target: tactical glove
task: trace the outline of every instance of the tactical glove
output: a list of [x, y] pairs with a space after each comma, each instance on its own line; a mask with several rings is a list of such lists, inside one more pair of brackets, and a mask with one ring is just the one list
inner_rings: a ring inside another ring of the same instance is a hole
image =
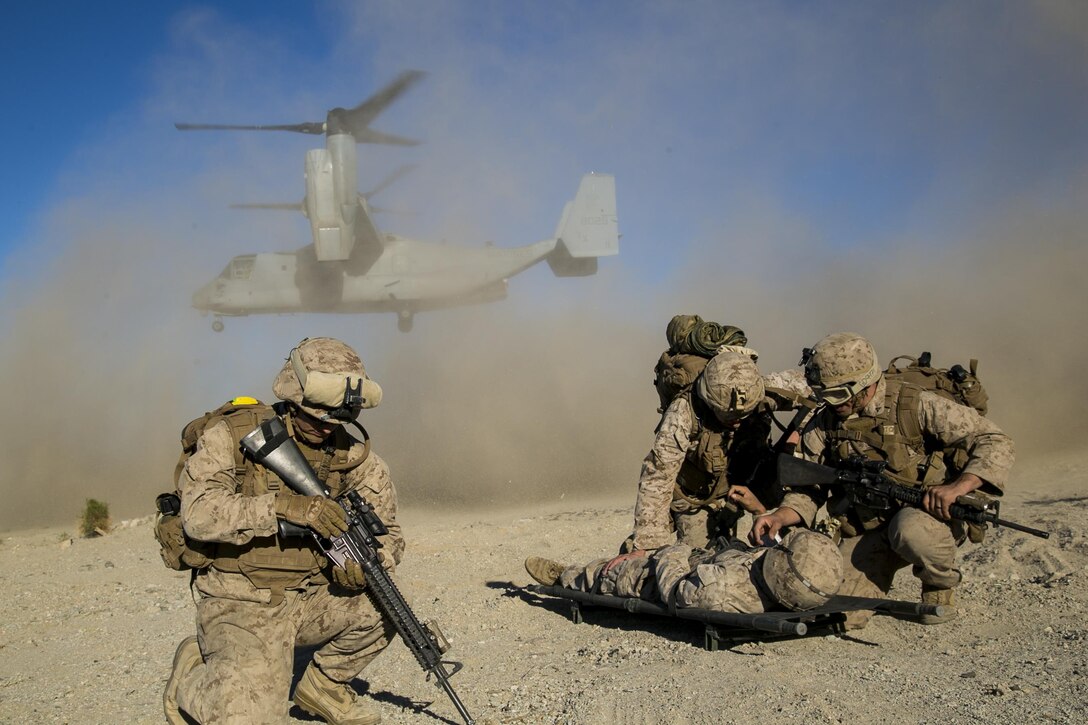
[[331, 569], [331, 574], [334, 582], [341, 587], [350, 590], [360, 590], [364, 588], [366, 584], [366, 580], [365, 575], [360, 565], [356, 562], [350, 559], [345, 562], [345, 567], [335, 566]]
[[325, 538], [331, 538], [345, 532], [348, 528], [345, 511], [334, 500], [321, 496], [304, 496], [281, 492], [275, 495], [275, 510], [276, 516], [296, 525], [309, 527]]

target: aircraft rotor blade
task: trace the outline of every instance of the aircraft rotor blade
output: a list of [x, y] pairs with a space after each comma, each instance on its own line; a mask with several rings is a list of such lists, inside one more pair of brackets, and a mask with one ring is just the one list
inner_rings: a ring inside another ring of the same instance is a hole
[[393, 81], [352, 109], [333, 109], [341, 112], [341, 118], [345, 125], [347, 131], [353, 134], [364, 131], [375, 118], [389, 105], [413, 85], [422, 79], [425, 75], [424, 71], [414, 70], [407, 70], [398, 75]]
[[388, 175], [377, 185], [368, 191], [360, 194], [365, 199], [369, 201], [371, 198], [385, 189], [416, 168], [416, 164], [405, 164], [396, 169]]
[[360, 133], [356, 133], [352, 134], [357, 143], [369, 143], [400, 146], [415, 146], [420, 144], [419, 140], [376, 131], [372, 129], [366, 129]]
[[300, 203], [239, 203], [235, 204], [231, 204], [229, 208], [236, 209], [260, 209], [283, 210], [288, 210], [301, 211], [304, 206]]
[[176, 129], [181, 131], [198, 130], [246, 130], [269, 131], [285, 131], [296, 132], [314, 135], [320, 135], [325, 133], [325, 124], [320, 122], [308, 122], [296, 124], [266, 125], [243, 125], [175, 123]]
[[181, 131], [204, 130], [222, 130], [285, 131], [317, 135], [350, 134], [358, 142], [405, 146], [419, 145], [418, 140], [372, 130], [369, 125], [388, 105], [425, 76], [424, 72], [417, 70], [409, 70], [401, 73], [392, 82], [352, 109], [336, 108], [329, 111], [325, 122], [309, 122], [294, 124], [254, 125], [175, 123], [175, 127]]

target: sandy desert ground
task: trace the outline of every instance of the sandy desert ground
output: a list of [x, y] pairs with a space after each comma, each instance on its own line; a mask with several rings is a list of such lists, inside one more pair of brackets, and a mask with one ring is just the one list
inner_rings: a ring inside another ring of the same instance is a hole
[[[1019, 463], [1003, 511], [1008, 518], [1052, 531], [1049, 542], [1004, 529], [993, 531], [985, 544], [965, 551], [960, 622], [933, 628], [882, 616], [852, 639], [827, 636], [744, 644], [717, 652], [703, 650], [701, 626], [595, 609], [580, 626], [568, 620], [564, 604], [526, 594], [522, 560], [533, 552], [574, 563], [614, 550], [627, 532], [632, 496], [509, 510], [448, 513], [414, 508], [401, 513], [410, 548], [397, 579], [421, 616], [438, 619], [466, 668], [452, 682], [479, 723], [960, 723], [1088, 722], [1088, 458], [1082, 451]], [[0, 721], [7, 723], [161, 723], [161, 691], [176, 643], [194, 629], [186, 575], [166, 570], [159, 560], [148, 519], [121, 524], [107, 537], [70, 541], [61, 529], [25, 531], [0, 540]], [[379, 702], [387, 723], [458, 722], [454, 708], [424, 676], [402, 644], [395, 641], [358, 684]], [[918, 597], [916, 582], [903, 571], [892, 594], [905, 599]], [[293, 708], [296, 721], [308, 716]]]

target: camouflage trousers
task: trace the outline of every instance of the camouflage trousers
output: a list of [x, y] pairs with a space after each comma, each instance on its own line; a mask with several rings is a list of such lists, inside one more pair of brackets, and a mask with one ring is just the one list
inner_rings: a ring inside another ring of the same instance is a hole
[[776, 603], [765, 591], [761, 584], [758, 562], [764, 553], [763, 549], [730, 548], [712, 552], [696, 550], [690, 546], [680, 544], [661, 548], [649, 556], [634, 558], [621, 562], [604, 574], [603, 569], [610, 559], [598, 559], [584, 566], [569, 567], [560, 575], [560, 584], [568, 588], [621, 597], [633, 597], [683, 608], [699, 608], [725, 612], [758, 613], [774, 607]]
[[[912, 566], [912, 573], [925, 585], [936, 588], [953, 588], [960, 583], [962, 576], [956, 565], [957, 542], [949, 525], [920, 509], [902, 508], [882, 527], [859, 536], [844, 539], [840, 545], [845, 567], [843, 584], [839, 590], [839, 594], [863, 597], [883, 597], [889, 592], [896, 572], [908, 565]], [[865, 626], [873, 613], [869, 611], [858, 611], [847, 614], [847, 628], [856, 629]]]
[[723, 500], [716, 500], [701, 506], [696, 506], [682, 498], [675, 498], [670, 507], [670, 513], [679, 543], [698, 548], [705, 548], [709, 542], [720, 536], [731, 539], [736, 537], [737, 523], [743, 514], [725, 507]]
[[287, 721], [295, 646], [320, 646], [313, 659], [316, 666], [333, 681], [346, 683], [356, 677], [388, 644], [394, 633], [392, 624], [383, 619], [365, 593], [351, 594], [333, 593], [328, 586], [313, 585], [302, 591], [286, 591], [281, 602], [273, 604], [206, 596], [197, 602], [198, 638], [204, 661], [179, 682], [177, 701], [184, 711], [201, 723], [281, 723]]

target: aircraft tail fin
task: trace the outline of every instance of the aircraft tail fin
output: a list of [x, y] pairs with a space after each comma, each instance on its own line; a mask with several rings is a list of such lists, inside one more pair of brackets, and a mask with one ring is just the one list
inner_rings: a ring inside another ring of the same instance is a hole
[[619, 237], [615, 195], [614, 177], [609, 174], [590, 173], [583, 176], [575, 198], [566, 204], [555, 235], [557, 241], [555, 250], [546, 258], [555, 276], [587, 276], [597, 272], [597, 257], [619, 254]]

